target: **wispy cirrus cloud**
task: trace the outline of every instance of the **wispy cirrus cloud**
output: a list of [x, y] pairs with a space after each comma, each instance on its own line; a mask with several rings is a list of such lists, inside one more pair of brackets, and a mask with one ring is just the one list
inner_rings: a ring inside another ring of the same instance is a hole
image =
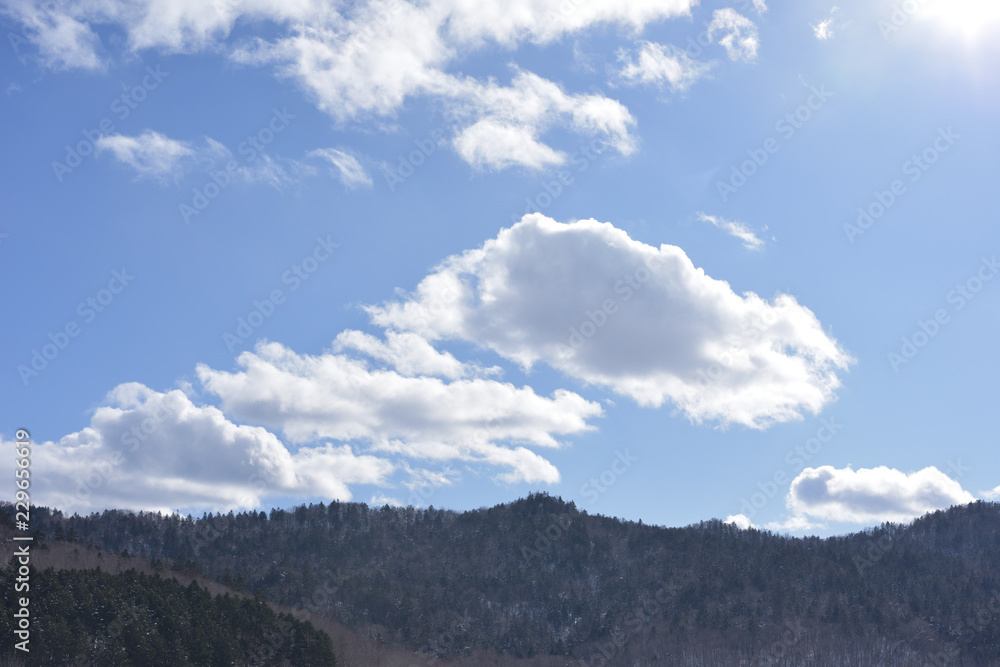
[[150, 178], [164, 181], [179, 178], [186, 167], [194, 161], [199, 152], [217, 153], [222, 147], [210, 139], [202, 148], [196, 149], [192, 144], [172, 139], [152, 130], [147, 130], [140, 135], [128, 136], [117, 134], [101, 136], [94, 144], [98, 152], [109, 152], [120, 162], [124, 163], [136, 171], [139, 178]]
[[755, 251], [763, 249], [766, 242], [759, 238], [753, 230], [744, 222], [728, 220], [719, 216], [715, 216], [709, 215], [703, 212], [698, 212], [697, 215], [699, 220], [710, 224], [717, 228], [722, 230], [741, 241], [746, 249]]
[[153, 130], [146, 130], [139, 135], [130, 136], [120, 134], [104, 135], [95, 142], [98, 153], [110, 153], [114, 159], [135, 171], [138, 179], [152, 179], [161, 183], [176, 182], [186, 175], [224, 169], [228, 176], [245, 183], [257, 183], [269, 185], [279, 190], [315, 172], [313, 168], [296, 160], [272, 156], [265, 153], [257, 153], [253, 161], [236, 160], [232, 152], [224, 145], [210, 137], [204, 137], [200, 143], [173, 139]]
[[311, 151], [307, 156], [325, 159], [333, 166], [331, 172], [347, 189], [355, 189], [361, 187], [373, 187], [373, 180], [355, 156], [342, 149], [332, 148], [324, 148]]

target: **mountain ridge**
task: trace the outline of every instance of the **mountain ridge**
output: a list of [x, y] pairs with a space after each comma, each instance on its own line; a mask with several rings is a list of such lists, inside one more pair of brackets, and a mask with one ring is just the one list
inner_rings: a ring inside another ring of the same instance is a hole
[[665, 528], [589, 514], [549, 494], [532, 494], [516, 501], [465, 512], [330, 502], [282, 510], [206, 515], [199, 519], [116, 511], [80, 518], [42, 511], [32, 522], [47, 534], [74, 537], [109, 550], [190, 561], [219, 581], [233, 581], [277, 601], [306, 609], [387, 643], [444, 659], [483, 649], [515, 658], [561, 657], [578, 664], [663, 664], [663, 660], [702, 660], [698, 664], [849, 664], [857, 658], [865, 664], [919, 664], [927, 660], [965, 660], [964, 664], [1000, 664], [1000, 595], [1000, 505], [982, 502], [932, 513], [907, 525], [887, 524], [846, 536], [794, 538], [711, 520], [681, 528]]

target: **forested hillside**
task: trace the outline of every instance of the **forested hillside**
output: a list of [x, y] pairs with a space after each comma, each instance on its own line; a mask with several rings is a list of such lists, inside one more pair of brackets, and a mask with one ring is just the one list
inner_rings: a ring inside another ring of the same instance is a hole
[[[17, 664], [42, 665], [169, 667], [222, 665], [329, 666], [336, 664], [329, 638], [308, 624], [287, 615], [277, 616], [262, 599], [239, 598], [228, 595], [214, 596], [194, 582], [185, 587], [174, 580], [130, 571], [114, 575], [95, 570], [33, 570], [30, 575], [32, 627], [28, 653], [9, 651], [11, 642], [4, 648], [18, 659]], [[0, 569], [3, 611], [0, 615], [0, 635], [14, 638], [14, 582], [17, 566]]]
[[575, 664], [869, 664], [1000, 664], [1000, 506], [978, 503], [928, 515], [907, 526], [890, 525], [845, 537], [796, 539], [710, 521], [684, 528], [663, 528], [589, 515], [552, 496], [534, 495], [513, 503], [464, 513], [335, 502], [281, 510], [189, 518], [124, 512], [69, 518], [36, 510], [32, 522], [53, 537], [81, 540], [108, 550], [192, 562], [218, 580], [335, 619], [379, 640], [443, 657], [493, 649], [513, 657], [558, 655]]

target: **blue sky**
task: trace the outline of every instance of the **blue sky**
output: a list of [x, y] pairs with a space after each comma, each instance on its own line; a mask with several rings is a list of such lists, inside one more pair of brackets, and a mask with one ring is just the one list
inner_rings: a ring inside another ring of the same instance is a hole
[[1000, 13], [990, 2], [727, 3], [656, 0], [626, 3], [422, 3], [233, 2], [210, 9], [109, 0], [99, 3], [3, 3], [1, 230], [6, 368], [0, 379], [4, 441], [23, 426], [33, 434], [33, 501], [80, 513], [111, 507], [192, 511], [263, 508], [334, 499], [468, 509], [544, 490], [595, 512], [666, 526], [715, 517], [798, 534], [833, 534], [1000, 494], [1000, 455], [991, 418], [998, 364], [995, 345], [1000, 299], [995, 193]]

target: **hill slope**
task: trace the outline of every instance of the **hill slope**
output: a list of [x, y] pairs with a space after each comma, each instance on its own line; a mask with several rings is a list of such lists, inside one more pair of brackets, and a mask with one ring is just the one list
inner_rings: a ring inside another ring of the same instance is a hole
[[558, 655], [588, 664], [660, 664], [683, 660], [698, 664], [898, 664], [931, 663], [1000, 664], [1000, 507], [982, 502], [929, 515], [908, 526], [889, 526], [845, 537], [796, 539], [709, 522], [685, 528], [662, 528], [588, 515], [554, 497], [534, 495], [517, 502], [464, 513], [332, 503], [279, 511], [208, 516], [198, 520], [123, 512], [68, 518], [36, 511], [33, 523], [52, 535], [72, 536], [108, 550], [192, 561], [212, 576], [336, 620], [383, 641], [440, 656], [458, 656], [476, 649], [493, 649], [510, 656]]
[[[130, 570], [115, 575], [98, 570], [54, 569], [30, 569], [30, 591], [20, 595], [30, 595], [31, 628], [29, 653], [13, 652], [26, 665], [108, 665], [154, 667], [173, 667], [203, 665], [286, 665], [325, 667], [337, 665], [328, 636], [287, 614], [275, 614], [265, 601], [224, 595], [214, 596], [194, 580], [186, 587], [175, 580]], [[9, 565], [0, 570], [3, 610], [0, 620], [0, 635], [14, 637], [14, 587], [17, 567]]]

